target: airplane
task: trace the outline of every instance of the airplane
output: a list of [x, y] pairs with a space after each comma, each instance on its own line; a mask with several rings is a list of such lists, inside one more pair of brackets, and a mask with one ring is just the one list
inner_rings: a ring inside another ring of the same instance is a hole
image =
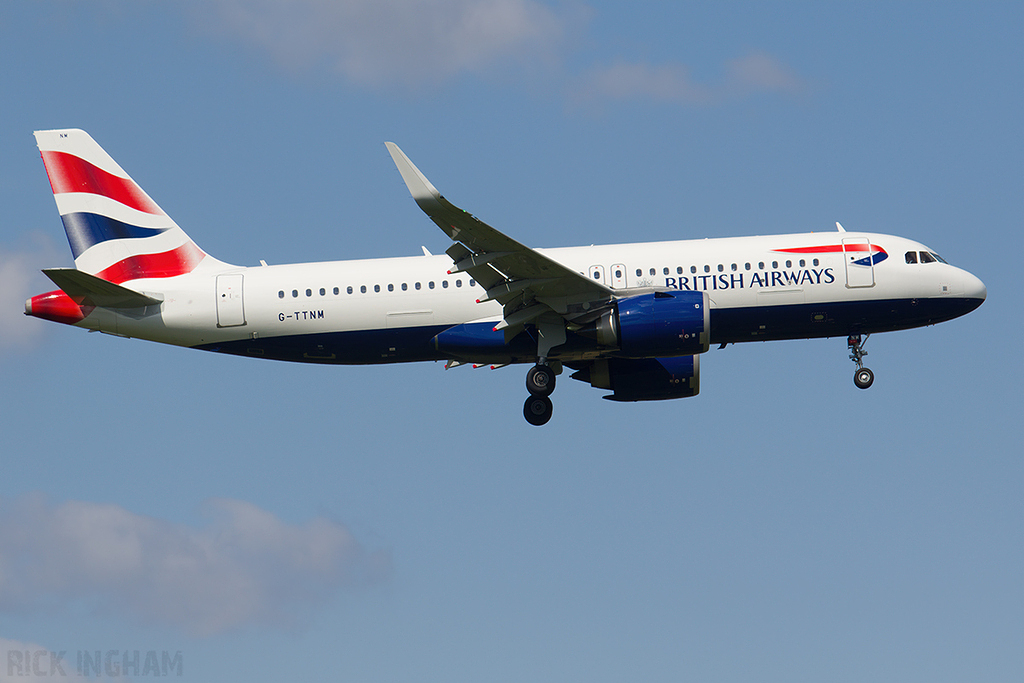
[[85, 131], [69, 128], [34, 133], [74, 258], [74, 267], [42, 270], [59, 289], [29, 298], [26, 315], [114, 335], [248, 357], [321, 364], [372, 364], [445, 360], [446, 366], [529, 364], [524, 415], [529, 424], [544, 425], [552, 416], [551, 394], [564, 367], [573, 371], [570, 377], [607, 391], [606, 399], [631, 402], [692, 397], [699, 393], [700, 356], [715, 344], [845, 336], [857, 388], [870, 388], [875, 374], [862, 363], [869, 334], [934, 325], [966, 314], [983, 304], [988, 290], [977, 276], [949, 264], [924, 244], [893, 235], [837, 231], [543, 249], [529, 248], [447, 201], [394, 143], [385, 144], [415, 202], [453, 242], [444, 255], [419, 256], [245, 267], [226, 264], [203, 251]]

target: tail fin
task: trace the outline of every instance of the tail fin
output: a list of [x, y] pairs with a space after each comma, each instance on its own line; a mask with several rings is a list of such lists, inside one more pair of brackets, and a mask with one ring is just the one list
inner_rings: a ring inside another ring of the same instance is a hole
[[221, 264], [205, 254], [184, 232], [121, 168], [85, 131], [73, 129], [34, 132], [74, 258], [77, 269], [116, 284], [140, 279], [172, 277], [192, 272], [201, 265]]

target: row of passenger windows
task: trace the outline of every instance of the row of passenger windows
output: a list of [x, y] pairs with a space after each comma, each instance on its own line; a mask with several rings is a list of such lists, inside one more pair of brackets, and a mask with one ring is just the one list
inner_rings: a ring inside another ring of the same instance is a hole
[[[914, 251], [908, 251], [905, 255], [906, 264], [928, 263], [938, 262], [945, 263], [947, 262], [941, 257], [933, 252], [923, 251], [918, 252]], [[918, 259], [918, 253], [920, 256], [920, 262]]]
[[[315, 294], [313, 288], [307, 288], [304, 293], [306, 297], [311, 297]], [[414, 290], [421, 290], [424, 285], [420, 282], [414, 282], [412, 286]], [[368, 291], [368, 285], [361, 285], [358, 289], [359, 293], [366, 294]], [[401, 291], [408, 291], [410, 287], [408, 283], [401, 283], [399, 286]], [[356, 290], [353, 286], [347, 286], [345, 290], [347, 294], [354, 294]], [[449, 281], [443, 279], [439, 284], [443, 289], [449, 287]], [[380, 293], [382, 290], [382, 286], [378, 284], [372, 287], [374, 293]], [[294, 298], [298, 298], [301, 290], [293, 289], [290, 294]], [[318, 291], [320, 296], [327, 296], [327, 288], [321, 287]], [[430, 281], [426, 283], [427, 288], [431, 290], [435, 289], [435, 281]], [[394, 284], [388, 284], [385, 289], [389, 292], [394, 292], [396, 287]], [[454, 287], [462, 287], [464, 282], [460, 279], [454, 281]], [[340, 295], [341, 291], [339, 287], [334, 287], [332, 291], [333, 295]], [[278, 294], [279, 298], [284, 299], [286, 295], [285, 290], [280, 290]], [[471, 279], [467, 282], [471, 288], [476, 285], [475, 280]]]
[[[908, 263], [916, 263], [915, 252], [907, 252], [906, 258]], [[927, 252], [922, 252], [922, 262], [929, 262], [924, 259], [934, 257], [941, 261], [938, 256]], [[617, 279], [621, 279], [624, 275], [620, 269], [616, 269], [613, 276]], [[421, 290], [423, 286], [421, 282], [413, 282], [413, 290]], [[368, 292], [368, 285], [362, 285], [358, 287], [360, 293], [364, 294]], [[314, 293], [313, 288], [306, 288], [305, 297], [312, 297]], [[601, 271], [596, 270], [592, 273], [593, 279], [601, 279]], [[409, 286], [408, 282], [399, 284], [401, 291], [408, 291]], [[733, 262], [729, 267], [730, 271], [739, 271], [739, 265]], [[703, 273], [712, 273], [711, 265], [703, 265]], [[381, 293], [382, 285], [373, 285], [373, 293]], [[743, 264], [743, 270], [750, 271], [754, 267], [748, 262]], [[301, 290], [293, 289], [290, 294], [294, 298], [298, 298]], [[695, 274], [699, 271], [697, 266], [691, 265], [688, 272]], [[803, 269], [807, 264], [806, 259], [800, 259], [797, 264]], [[356, 289], [352, 286], [347, 286], [346, 294], [354, 294]], [[785, 268], [793, 268], [793, 260], [785, 260]], [[758, 270], [765, 270], [766, 262], [758, 262], [757, 266]], [[682, 275], [684, 270], [683, 266], [677, 266], [675, 270], [676, 274]], [[649, 268], [649, 276], [657, 276], [657, 268]], [[449, 281], [443, 279], [440, 283], [442, 288], [449, 288]], [[319, 296], [327, 296], [327, 288], [320, 287]], [[431, 290], [435, 289], [435, 281], [428, 281], [427, 288]], [[386, 287], [388, 292], [394, 292], [396, 286], [389, 283]], [[771, 268], [775, 269], [779, 268], [779, 261], [771, 261]], [[717, 264], [717, 272], [725, 272], [725, 265]], [[455, 287], [462, 287], [463, 283], [461, 279], [456, 279], [454, 283]], [[635, 272], [637, 277], [643, 277], [643, 269], [638, 268]], [[278, 293], [279, 298], [284, 299], [287, 293], [281, 289]], [[664, 275], [670, 275], [670, 267], [664, 267], [662, 271]], [[340, 287], [334, 287], [332, 291], [334, 295], [340, 295]], [[813, 267], [819, 266], [819, 259], [815, 258], [811, 262]], [[471, 278], [468, 283], [471, 288], [477, 284]]]
[[[739, 271], [739, 265], [733, 262], [729, 267], [729, 271]], [[752, 264], [748, 262], [743, 264], [743, 269], [749, 272], [753, 268]], [[675, 270], [676, 274], [682, 275], [685, 272], [683, 266], [677, 266]], [[711, 273], [713, 268], [709, 265], [703, 265], [703, 273]], [[717, 264], [717, 272], [725, 272], [726, 266], [723, 264]], [[697, 266], [691, 265], [688, 272], [695, 274], [699, 271]], [[800, 259], [798, 262], [799, 267], [803, 268], [807, 266], [806, 259]], [[793, 268], [793, 260], [785, 260], [785, 268]], [[766, 266], [766, 262], [758, 262], [757, 267], [760, 270], [765, 270]], [[779, 261], [771, 261], [771, 268], [775, 269], [779, 268]], [[649, 268], [649, 275], [653, 276], [657, 275], [657, 268]], [[819, 259], [816, 258], [811, 261], [813, 268], [820, 265]], [[670, 275], [670, 267], [664, 267], [662, 270], [663, 275]], [[638, 268], [635, 272], [637, 277], [643, 277], [643, 269]], [[615, 278], [621, 278], [622, 274], [620, 270], [616, 270], [614, 274]], [[600, 279], [600, 273], [596, 270], [593, 274], [594, 279]]]

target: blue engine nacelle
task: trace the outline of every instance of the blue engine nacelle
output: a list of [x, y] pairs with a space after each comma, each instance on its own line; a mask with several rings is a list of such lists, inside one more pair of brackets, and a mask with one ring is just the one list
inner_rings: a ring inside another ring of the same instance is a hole
[[707, 293], [695, 291], [671, 291], [640, 295], [618, 300], [613, 307], [580, 333], [598, 341], [601, 345], [618, 349], [613, 355], [623, 358], [640, 358], [686, 356], [703, 353], [708, 350], [710, 343], [710, 307]]
[[593, 387], [611, 390], [615, 393], [603, 397], [610, 400], [627, 402], [632, 401], [661, 400], [690, 397], [699, 394], [699, 355], [636, 359], [614, 358], [597, 360], [572, 375], [573, 379], [589, 382]]

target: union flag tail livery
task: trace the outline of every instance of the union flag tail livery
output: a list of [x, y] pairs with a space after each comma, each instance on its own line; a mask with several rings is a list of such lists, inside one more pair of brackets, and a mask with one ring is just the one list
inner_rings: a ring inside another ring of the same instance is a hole
[[207, 257], [181, 229], [85, 131], [74, 129], [35, 132], [35, 136], [74, 258], [76, 269], [116, 284], [142, 279], [173, 277], [193, 272]]
[[416, 203], [453, 242], [444, 256], [424, 256], [250, 267], [233, 266], [206, 255], [86, 132], [69, 128], [35, 133], [76, 266], [43, 270], [60, 289], [28, 299], [25, 314], [88, 329], [198, 349], [269, 359], [326, 364], [363, 364], [442, 360], [449, 366], [530, 364], [523, 415], [533, 425], [550, 420], [555, 379], [568, 367], [572, 378], [611, 392], [604, 397], [616, 401], [660, 400], [696, 396], [700, 385], [700, 356], [715, 344], [823, 337], [846, 337], [857, 387], [869, 388], [875, 376], [863, 363], [866, 335], [934, 324], [961, 316], [980, 306], [988, 293], [979, 278], [947, 263], [923, 244], [891, 235], [840, 231], [532, 250], [447, 201], [394, 143], [385, 144]]

